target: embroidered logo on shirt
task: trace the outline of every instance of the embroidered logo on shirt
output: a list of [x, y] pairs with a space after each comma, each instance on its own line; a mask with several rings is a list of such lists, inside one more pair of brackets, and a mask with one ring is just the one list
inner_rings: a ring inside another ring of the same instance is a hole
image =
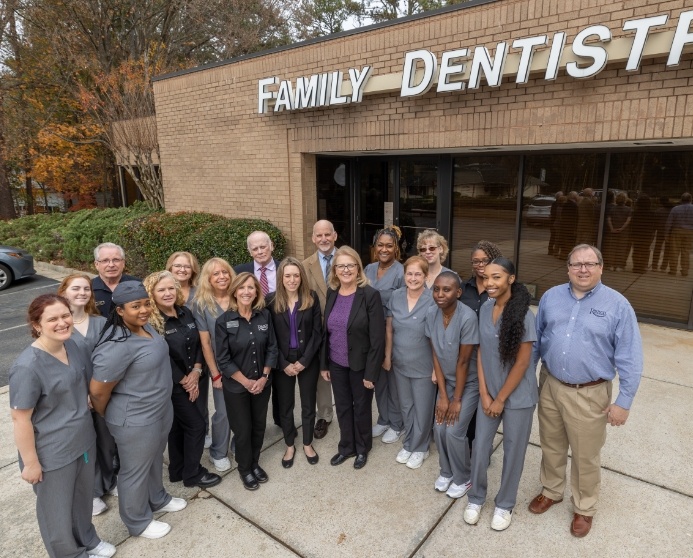
[[268, 329], [268, 324], [260, 324], [257, 326], [259, 331], [267, 331]]
[[606, 312], [592, 308], [591, 307], [590, 313], [598, 317], [604, 317], [606, 316]]
[[240, 327], [239, 326], [239, 322], [237, 321], [230, 321], [226, 323], [226, 325], [227, 329], [236, 328]]
[[167, 335], [169, 335], [177, 332], [177, 329], [173, 329], [171, 330], [166, 330], [165, 333]]
[[189, 329], [194, 329], [196, 328], [196, 324], [194, 323], [189, 323], [191, 324], [187, 324], [187, 325]]
[[101, 306], [105, 304], [105, 301], [95, 301], [95, 305], [97, 306]]

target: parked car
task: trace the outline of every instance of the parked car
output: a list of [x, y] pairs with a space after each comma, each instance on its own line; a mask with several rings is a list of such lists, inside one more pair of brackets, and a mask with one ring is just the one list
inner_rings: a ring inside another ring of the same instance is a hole
[[535, 195], [530, 201], [527, 207], [525, 217], [525, 221], [529, 226], [534, 224], [539, 225], [544, 224], [548, 225], [550, 222], [550, 215], [551, 207], [555, 200], [555, 196]]
[[6, 246], [0, 246], [0, 291], [6, 289], [16, 280], [27, 277], [36, 273], [33, 264], [33, 257], [27, 251], [17, 248]]

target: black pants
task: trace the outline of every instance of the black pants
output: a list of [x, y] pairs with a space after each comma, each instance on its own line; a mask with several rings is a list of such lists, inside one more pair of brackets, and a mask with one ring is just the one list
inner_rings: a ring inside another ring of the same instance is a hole
[[196, 483], [208, 470], [201, 466], [200, 461], [204, 450], [205, 428], [204, 416], [198, 403], [190, 401], [188, 393], [178, 386], [174, 386], [173, 392], [171, 397], [174, 415], [171, 429], [168, 438], [169, 468], [168, 466], [170, 481], [175, 482], [182, 480], [187, 484]]
[[373, 390], [367, 388], [363, 385], [364, 371], [355, 371], [330, 362], [330, 373], [340, 431], [339, 453], [343, 455], [358, 454], [367, 454], [372, 447], [372, 408]]
[[[281, 427], [281, 414], [279, 398], [277, 393], [273, 384], [269, 385], [266, 389], [271, 390], [272, 410], [272, 415], [274, 424]], [[280, 372], [284, 372], [272, 368], [271, 374], [273, 378], [277, 376]]]
[[258, 465], [265, 434], [268, 405], [270, 397], [270, 389], [267, 385], [260, 394], [253, 395], [246, 391], [239, 393], [231, 392], [224, 388], [224, 397], [230, 428], [234, 432], [236, 443], [236, 448], [235, 458], [238, 464], [238, 470], [241, 475], [248, 475], [254, 466]]
[[[277, 397], [280, 419], [286, 445], [292, 446], [298, 433], [294, 421], [295, 393], [295, 385], [298, 378], [301, 407], [303, 442], [306, 446], [312, 444], [316, 412], [317, 385], [319, 374], [319, 364], [316, 358], [302, 371], [296, 376], [288, 376], [284, 371], [278, 370], [274, 372], [273, 381], [273, 392]], [[288, 360], [291, 364], [298, 360], [296, 351], [289, 351]]]

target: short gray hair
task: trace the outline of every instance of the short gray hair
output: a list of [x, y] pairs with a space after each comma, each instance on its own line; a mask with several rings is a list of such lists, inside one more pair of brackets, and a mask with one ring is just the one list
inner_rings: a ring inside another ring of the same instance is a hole
[[249, 234], [247, 238], [247, 249], [250, 250], [250, 240], [252, 236], [262, 237], [265, 239], [272, 245], [272, 241], [270, 237], [266, 232], [258, 230], [256, 230]]
[[125, 259], [125, 253], [124, 249], [120, 246], [116, 244], [110, 242], [106, 242], [99, 245], [94, 249], [94, 260], [97, 261], [99, 260], [99, 253], [101, 249], [118, 249], [120, 253], [122, 258]]
[[593, 251], [597, 257], [599, 265], [603, 267], [603, 257], [601, 251], [592, 245], [583, 243], [578, 245], [573, 248], [569, 254], [567, 259], [567, 263], [569, 264], [572, 256], [575, 252], [588, 249]]

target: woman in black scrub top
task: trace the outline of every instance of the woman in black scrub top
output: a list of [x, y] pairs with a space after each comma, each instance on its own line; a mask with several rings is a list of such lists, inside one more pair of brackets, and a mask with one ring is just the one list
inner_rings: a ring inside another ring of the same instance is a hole
[[98, 537], [91, 519], [96, 439], [87, 402], [87, 389], [90, 370], [89, 356], [84, 348], [71, 339], [73, 321], [67, 300], [53, 293], [36, 297], [29, 306], [28, 320], [34, 342], [18, 356], [9, 371], [9, 390], [11, 411], [22, 479], [32, 485], [37, 497], [36, 510], [40, 532], [48, 554], [52, 558], [97, 556], [108, 557], [115, 555], [116, 548]]

